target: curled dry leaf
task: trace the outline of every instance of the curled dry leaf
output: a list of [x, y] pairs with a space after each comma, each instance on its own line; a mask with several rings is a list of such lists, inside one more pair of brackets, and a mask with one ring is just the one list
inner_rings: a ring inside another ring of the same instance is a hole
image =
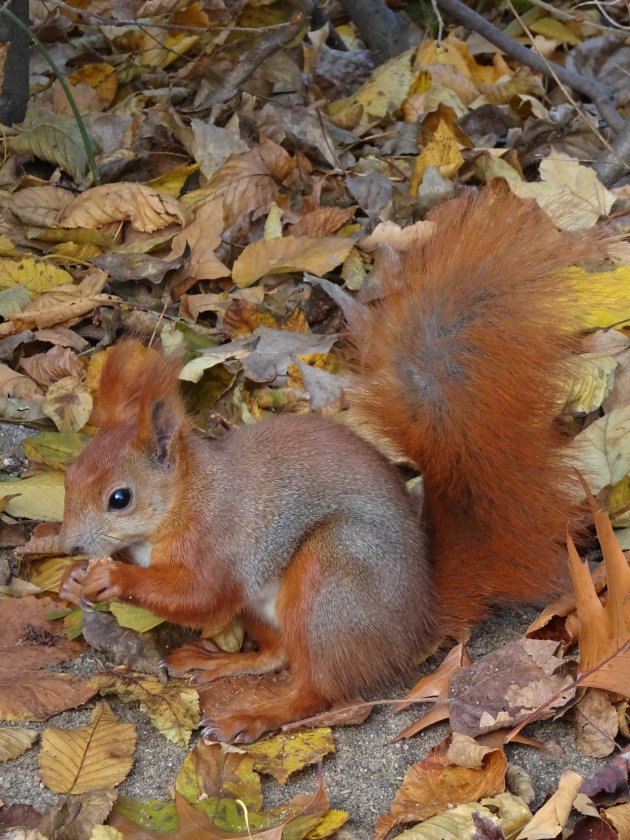
[[44, 413], [51, 418], [60, 432], [65, 433], [78, 432], [86, 425], [92, 411], [93, 401], [88, 386], [71, 375], [52, 383], [48, 389], [42, 407]]
[[2, 762], [18, 757], [31, 747], [38, 735], [36, 731], [25, 728], [17, 727], [0, 727], [0, 762]]
[[0, 396], [5, 397], [16, 398], [24, 400], [33, 398], [35, 395], [42, 399], [42, 394], [36, 383], [29, 378], [15, 371], [7, 365], [0, 363]]
[[131, 724], [119, 723], [106, 703], [102, 701], [94, 708], [89, 726], [72, 729], [49, 727], [43, 732], [39, 761], [39, 770], [43, 783], [55, 793], [79, 794], [89, 791], [115, 787], [125, 779], [133, 765], [136, 740], [135, 727]]
[[296, 161], [280, 145], [262, 136], [260, 144], [242, 154], [232, 155], [214, 174], [206, 186], [190, 197], [195, 202], [219, 199], [222, 204], [225, 227], [231, 227], [235, 222], [251, 213], [256, 217], [268, 209], [278, 196], [278, 182], [283, 182], [296, 168]]
[[560, 835], [565, 826], [572, 809], [574, 801], [582, 783], [582, 777], [573, 771], [566, 771], [561, 776], [557, 790], [537, 812], [519, 834], [516, 840], [539, 840], [543, 838], [554, 838]]
[[32, 356], [22, 358], [20, 364], [23, 370], [40, 385], [46, 387], [52, 383], [65, 377], [73, 377], [80, 380], [84, 375], [84, 369], [77, 355], [70, 349], [57, 345], [45, 353], [36, 354]]
[[617, 712], [608, 692], [598, 689], [591, 688], [586, 691], [576, 705], [574, 721], [577, 745], [581, 752], [585, 755], [601, 758], [610, 755], [616, 748], [615, 738], [619, 729]]
[[265, 275], [287, 273], [298, 271], [307, 271], [316, 275], [324, 275], [345, 260], [354, 245], [353, 239], [338, 237], [326, 237], [318, 238], [290, 236], [282, 239], [260, 240], [247, 246], [234, 263], [232, 277], [236, 285], [242, 288], [255, 282]]
[[138, 183], [120, 182], [95, 187], [80, 194], [67, 206], [61, 217], [59, 224], [64, 228], [81, 228], [96, 229], [113, 222], [129, 221], [134, 229], [143, 232], [154, 232], [167, 227], [173, 223], [183, 225], [186, 220], [185, 212], [178, 201], [167, 195], [163, 195], [145, 185]]
[[51, 185], [44, 185], [23, 188], [12, 195], [11, 212], [25, 224], [38, 227], [49, 228], [55, 226], [64, 210], [74, 197], [72, 191]]
[[581, 624], [579, 640], [580, 654], [580, 684], [615, 692], [625, 697], [630, 697], [630, 597], [630, 568], [616, 539], [607, 513], [600, 510], [595, 513], [595, 524], [603, 555], [608, 584], [608, 595], [606, 604], [602, 604], [596, 594], [587, 565], [579, 557], [573, 543], [569, 538], [569, 565], [576, 593], [578, 614]]
[[396, 826], [404, 822], [415, 822], [426, 820], [455, 806], [472, 802], [501, 793], [505, 790], [505, 776], [507, 761], [501, 750], [481, 747], [465, 736], [458, 736], [455, 742], [455, 755], [458, 760], [464, 759], [467, 766], [453, 763], [449, 756], [454, 744], [454, 736], [450, 735], [429, 751], [428, 757], [411, 766], [407, 772], [389, 813], [378, 818], [376, 826], [376, 840], [381, 840]]

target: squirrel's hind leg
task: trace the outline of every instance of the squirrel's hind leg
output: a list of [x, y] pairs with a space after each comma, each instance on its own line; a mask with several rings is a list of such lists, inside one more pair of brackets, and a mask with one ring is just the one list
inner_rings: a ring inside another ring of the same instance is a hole
[[180, 676], [190, 671], [197, 671], [191, 679], [191, 683], [202, 684], [224, 677], [245, 674], [263, 674], [280, 671], [286, 664], [286, 657], [282, 647], [280, 635], [275, 629], [258, 621], [247, 619], [245, 623], [246, 629], [258, 645], [258, 650], [235, 653], [224, 652], [208, 639], [202, 638], [186, 644], [175, 650], [166, 658], [165, 663], [170, 676]]

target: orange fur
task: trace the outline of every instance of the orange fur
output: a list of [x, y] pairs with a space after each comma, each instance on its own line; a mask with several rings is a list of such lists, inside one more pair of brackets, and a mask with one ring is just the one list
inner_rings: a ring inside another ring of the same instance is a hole
[[425, 503], [441, 614], [446, 628], [454, 629], [482, 615], [489, 601], [534, 601], [559, 590], [566, 578], [563, 543], [567, 527], [577, 516], [575, 476], [566, 458], [567, 439], [556, 425], [560, 384], [579, 345], [577, 331], [570, 321], [570, 288], [562, 271], [567, 265], [601, 257], [601, 247], [592, 234], [560, 234], [542, 211], [502, 190], [487, 190], [443, 204], [430, 217], [436, 225], [434, 235], [405, 254], [401, 275], [386, 280], [383, 302], [357, 316], [353, 329], [361, 385], [355, 397], [355, 407], [422, 470], [425, 486]]
[[[241, 614], [258, 645], [258, 651], [231, 655], [217, 652], [204, 640], [170, 657], [171, 673], [200, 669], [199, 682], [235, 673], [266, 673], [288, 664], [293, 678], [270, 700], [252, 709], [236, 708], [207, 727], [222, 739], [252, 740], [267, 729], [357, 695], [407, 672], [442, 630], [456, 631], [481, 615], [490, 601], [535, 600], [563, 586], [562, 539], [577, 510], [573, 475], [565, 457], [567, 441], [555, 424], [560, 383], [578, 346], [577, 330], [567, 323], [569, 288], [560, 270], [572, 263], [600, 257], [600, 245], [589, 234], [559, 234], [541, 210], [496, 188], [449, 202], [432, 214], [436, 232], [405, 255], [402, 272], [386, 281], [383, 302], [352, 314], [351, 333], [357, 352], [359, 382], [354, 406], [421, 468], [425, 483], [425, 527], [395, 470], [371, 447], [344, 428], [318, 417], [286, 416], [234, 430], [212, 444], [195, 438], [178, 389], [178, 363], [127, 340], [110, 352], [100, 380], [101, 430], [67, 472], [66, 506], [61, 535], [66, 550], [99, 557], [124, 549], [137, 565], [112, 560], [73, 570], [62, 590], [72, 600], [102, 601], [119, 596], [178, 623], [203, 628], [207, 636]], [[120, 511], [109, 502], [117, 488], [129, 489], [129, 505]]]

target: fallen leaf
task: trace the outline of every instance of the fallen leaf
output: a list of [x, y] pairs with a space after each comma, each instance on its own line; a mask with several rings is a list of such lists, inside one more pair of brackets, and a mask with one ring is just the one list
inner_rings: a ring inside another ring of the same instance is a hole
[[573, 542], [569, 539], [569, 565], [574, 586], [576, 591], [577, 611], [581, 624], [579, 639], [580, 656], [579, 669], [580, 684], [615, 692], [625, 697], [630, 696], [630, 599], [626, 596], [630, 590], [630, 568], [616, 540], [608, 515], [600, 510], [594, 514], [595, 524], [603, 555], [608, 585], [608, 596], [605, 604], [601, 603], [595, 591], [586, 563], [579, 558]]
[[121, 670], [114, 670], [111, 674], [97, 675], [90, 680], [90, 685], [97, 687], [101, 694], [114, 693], [126, 702], [139, 702], [141, 710], [146, 714], [159, 732], [172, 742], [183, 747], [187, 746], [192, 733], [199, 725], [199, 696], [196, 690], [182, 681], [170, 680], [166, 683], [160, 681], [157, 677]]
[[582, 777], [572, 771], [565, 771], [561, 777], [556, 791], [534, 815], [517, 837], [516, 840], [542, 840], [546, 838], [554, 838], [560, 835], [565, 826], [572, 809], [574, 801], [582, 783]]
[[135, 727], [131, 724], [119, 723], [106, 703], [102, 702], [94, 708], [89, 726], [72, 729], [64, 729], [51, 726], [44, 730], [39, 757], [39, 772], [44, 784], [55, 793], [77, 794], [109, 787], [115, 787], [125, 779], [133, 766], [136, 737]]
[[186, 220], [184, 211], [178, 201], [167, 195], [161, 195], [156, 191], [141, 183], [119, 182], [92, 188], [75, 197], [64, 210], [58, 225], [65, 228], [82, 228], [97, 229], [112, 222], [129, 221], [134, 229], [144, 232], [152, 232], [160, 230], [174, 223], [182, 226]]
[[0, 482], [0, 499], [9, 496], [14, 496], [8, 503], [6, 510], [10, 515], [29, 519], [62, 521], [63, 516], [64, 476], [62, 472], [54, 471], [35, 475], [29, 478], [8, 482]]
[[19, 727], [0, 727], [0, 763], [17, 757], [21, 755], [32, 746], [38, 735], [37, 731]]
[[[402, 823], [426, 820], [454, 806], [466, 803], [504, 792], [505, 786], [505, 775], [507, 761], [502, 751], [490, 749], [476, 745], [473, 740], [464, 736], [450, 735], [429, 751], [428, 757], [410, 766], [397, 793], [389, 814], [379, 817], [376, 826], [376, 839], [381, 840], [396, 826]], [[456, 751], [461, 756], [475, 752], [474, 766], [465, 766], [453, 763], [449, 756], [455, 736], [459, 742]]]
[[265, 275], [303, 271], [307, 271], [317, 275], [325, 274], [344, 261], [354, 245], [353, 239], [338, 237], [328, 237], [316, 238], [291, 236], [282, 239], [260, 240], [247, 246], [234, 263], [232, 277], [236, 285], [240, 288], [250, 285]]
[[255, 769], [273, 776], [280, 784], [284, 784], [291, 774], [310, 764], [318, 763], [326, 755], [335, 749], [331, 730], [328, 726], [295, 734], [280, 734], [244, 747], [245, 751], [254, 758], [254, 765]]

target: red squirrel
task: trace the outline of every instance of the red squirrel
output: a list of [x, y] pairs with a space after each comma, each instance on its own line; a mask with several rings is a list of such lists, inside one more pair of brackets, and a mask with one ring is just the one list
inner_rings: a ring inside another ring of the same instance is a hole
[[[289, 668], [290, 678], [283, 695], [250, 708], [236, 708], [206, 723], [208, 733], [223, 741], [249, 741], [287, 722], [309, 716], [408, 672], [444, 632], [454, 632], [482, 616], [490, 602], [535, 601], [560, 590], [566, 577], [562, 541], [578, 507], [565, 436], [557, 425], [560, 380], [579, 344], [578, 330], [567, 326], [570, 289], [562, 268], [600, 257], [600, 246], [591, 235], [559, 233], [544, 212], [502, 190], [488, 188], [450, 201], [430, 213], [434, 232], [403, 255], [400, 273], [385, 279], [382, 301], [351, 313], [349, 331], [355, 350], [355, 408], [394, 443], [424, 475], [424, 510], [422, 518], [396, 470], [373, 446], [343, 426], [318, 416], [285, 415], [235, 429], [212, 443], [195, 435], [178, 387], [178, 362], [126, 339], [107, 355], [98, 392], [103, 421], [97, 434], [67, 472], [65, 513], [61, 534], [65, 551], [97, 557], [126, 550], [130, 563], [108, 558], [73, 568], [63, 582], [62, 595], [90, 604], [117, 598], [143, 606], [164, 619], [203, 630], [202, 639], [173, 653], [167, 662], [171, 675], [196, 670], [199, 683], [234, 674], [260, 674]], [[258, 649], [233, 654], [220, 652], [207, 640], [239, 615]]]

